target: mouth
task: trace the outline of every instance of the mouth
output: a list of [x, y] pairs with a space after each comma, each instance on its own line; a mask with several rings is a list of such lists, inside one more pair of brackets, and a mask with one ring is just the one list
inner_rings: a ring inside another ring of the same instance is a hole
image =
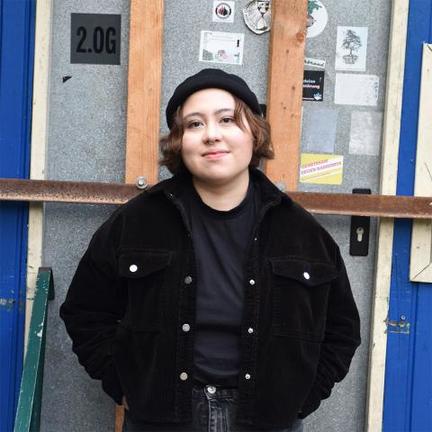
[[217, 158], [222, 157], [230, 152], [223, 150], [216, 150], [214, 151], [210, 151], [203, 154], [203, 157], [210, 158]]

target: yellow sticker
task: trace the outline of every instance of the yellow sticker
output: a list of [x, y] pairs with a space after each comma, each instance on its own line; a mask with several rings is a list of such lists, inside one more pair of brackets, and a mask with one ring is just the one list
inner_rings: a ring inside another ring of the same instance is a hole
[[343, 156], [339, 155], [320, 154], [301, 153], [300, 180], [301, 183], [328, 184], [338, 185], [342, 183], [343, 175]]

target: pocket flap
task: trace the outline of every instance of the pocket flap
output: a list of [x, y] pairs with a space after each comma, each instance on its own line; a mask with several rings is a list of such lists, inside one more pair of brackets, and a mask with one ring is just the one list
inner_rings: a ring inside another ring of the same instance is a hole
[[120, 254], [119, 259], [119, 275], [123, 277], [132, 278], [139, 278], [144, 277], [152, 273], [162, 270], [170, 264], [172, 256], [172, 252], [163, 250], [146, 250], [144, 251], [126, 251]]
[[314, 286], [329, 282], [335, 279], [338, 275], [338, 273], [335, 266], [329, 263], [308, 261], [289, 257], [272, 257], [274, 258], [269, 258], [272, 270], [274, 274], [284, 277], [296, 280], [308, 286]]

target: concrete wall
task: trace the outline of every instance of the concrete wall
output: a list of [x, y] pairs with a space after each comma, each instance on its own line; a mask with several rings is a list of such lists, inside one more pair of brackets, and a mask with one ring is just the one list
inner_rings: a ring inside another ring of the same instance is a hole
[[[119, 182], [123, 181], [127, 84], [129, 5], [128, 0], [55, 0], [54, 5], [53, 36], [53, 58], [51, 72], [49, 139], [47, 159], [47, 179]], [[304, 102], [303, 151], [309, 151], [315, 125], [311, 121], [322, 108], [336, 111], [335, 153], [344, 155], [344, 177], [342, 185], [299, 185], [301, 190], [332, 192], [350, 192], [353, 187], [368, 187], [377, 192], [379, 175], [379, 156], [349, 155], [349, 145], [351, 112], [357, 110], [379, 112], [383, 110], [390, 6], [386, 1], [326, 0], [325, 4], [329, 17], [327, 26], [321, 35], [307, 41], [306, 56], [327, 59], [324, 102]], [[48, 204], [45, 208], [44, 264], [53, 267], [57, 299], [50, 304], [46, 358], [42, 424], [42, 431], [82, 432], [114, 430], [114, 404], [103, 394], [99, 383], [88, 378], [71, 351], [71, 344], [57, 314], [79, 259], [86, 247], [92, 233], [113, 210], [111, 206]], [[269, 33], [258, 36], [249, 31], [243, 22], [241, 10], [249, 1], [237, 0], [234, 24], [213, 23], [211, 17], [213, 0], [165, 0], [165, 27], [162, 110], [176, 85], [187, 76], [212, 64], [198, 62], [200, 30], [212, 30], [245, 33], [245, 45], [243, 66], [215, 65], [244, 77], [256, 92], [261, 103], [265, 103], [266, 92]], [[375, 223], [372, 223], [370, 252], [368, 258], [349, 257], [349, 217], [320, 216], [320, 220], [330, 231], [341, 246], [361, 314], [363, 343], [356, 355], [348, 378], [335, 388], [332, 398], [323, 402], [322, 408], [306, 420], [306, 431], [361, 431], [364, 424], [371, 293], [374, 267], [374, 253]], [[366, 107], [334, 105], [336, 30], [336, 26], [365, 26], [370, 29], [366, 73], [380, 76], [380, 94], [377, 107]], [[70, 64], [70, 16], [73, 12], [122, 14], [121, 65], [92, 65]], [[163, 114], [161, 130], [166, 131]], [[73, 77], [63, 83], [63, 76]]]

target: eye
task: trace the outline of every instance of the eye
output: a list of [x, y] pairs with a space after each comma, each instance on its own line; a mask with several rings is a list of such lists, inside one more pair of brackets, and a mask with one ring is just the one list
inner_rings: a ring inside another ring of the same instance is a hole
[[186, 126], [186, 128], [191, 129], [199, 128], [202, 124], [203, 123], [197, 120], [193, 120], [189, 122], [188, 122]]
[[234, 122], [234, 118], [229, 116], [221, 118], [221, 123], [225, 124], [229, 124]]

